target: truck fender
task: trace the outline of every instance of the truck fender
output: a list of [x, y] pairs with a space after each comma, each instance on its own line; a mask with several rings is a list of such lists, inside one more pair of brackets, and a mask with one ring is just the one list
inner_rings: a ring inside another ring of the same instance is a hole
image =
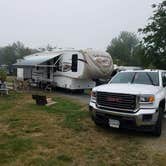
[[159, 104], [159, 107], [163, 108], [163, 111], [165, 111], [165, 107], [166, 103], [165, 99], [162, 99]]

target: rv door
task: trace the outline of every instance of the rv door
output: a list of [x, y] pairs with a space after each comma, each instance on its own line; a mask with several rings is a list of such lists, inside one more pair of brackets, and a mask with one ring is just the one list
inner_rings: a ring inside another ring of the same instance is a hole
[[48, 64], [47, 69], [47, 79], [50, 79], [50, 62], [47, 62], [47, 66]]
[[22, 68], [17, 68], [17, 79], [20, 80], [24, 80], [24, 69]]

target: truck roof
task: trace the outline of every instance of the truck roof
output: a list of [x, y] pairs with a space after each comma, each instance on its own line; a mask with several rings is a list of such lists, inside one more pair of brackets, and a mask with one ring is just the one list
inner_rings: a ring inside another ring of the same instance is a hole
[[120, 71], [123, 72], [166, 72], [166, 70], [162, 70], [154, 69], [146, 69], [142, 70], [130, 70]]

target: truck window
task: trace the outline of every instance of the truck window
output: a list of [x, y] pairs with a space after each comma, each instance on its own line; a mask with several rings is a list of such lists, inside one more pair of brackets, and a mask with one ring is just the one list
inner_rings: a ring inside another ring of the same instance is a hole
[[159, 73], [157, 72], [148, 72], [148, 74], [153, 82], [154, 85], [159, 86]]
[[152, 78], [149, 78], [147, 74], [142, 72], [139, 73], [136, 73], [135, 77], [133, 81], [133, 83], [138, 84], [147, 84], [151, 85], [152, 83], [150, 79]]
[[166, 84], [166, 72], [163, 72], [162, 75], [162, 79], [163, 85], [165, 88]]
[[111, 82], [112, 83], [131, 83], [133, 78], [135, 74], [134, 72], [122, 72], [120, 73], [119, 73], [115, 76]]
[[152, 85], [159, 86], [159, 77], [157, 72], [122, 72], [120, 73], [119, 73], [112, 79], [110, 83], [124, 83], [139, 84], [143, 84]]

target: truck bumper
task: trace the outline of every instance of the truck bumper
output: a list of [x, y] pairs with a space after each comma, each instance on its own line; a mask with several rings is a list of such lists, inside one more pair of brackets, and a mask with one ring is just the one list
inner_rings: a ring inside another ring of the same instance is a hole
[[92, 116], [92, 119], [99, 124], [103, 124], [108, 125], [109, 118], [110, 119], [118, 120], [120, 123], [120, 128], [136, 129], [147, 130], [153, 130], [158, 118], [158, 116], [159, 114], [157, 109], [156, 108], [150, 109], [139, 109], [137, 112], [133, 113], [126, 113], [122, 112], [114, 111], [103, 109], [97, 108], [95, 103], [91, 103], [89, 106], [89, 109]]

